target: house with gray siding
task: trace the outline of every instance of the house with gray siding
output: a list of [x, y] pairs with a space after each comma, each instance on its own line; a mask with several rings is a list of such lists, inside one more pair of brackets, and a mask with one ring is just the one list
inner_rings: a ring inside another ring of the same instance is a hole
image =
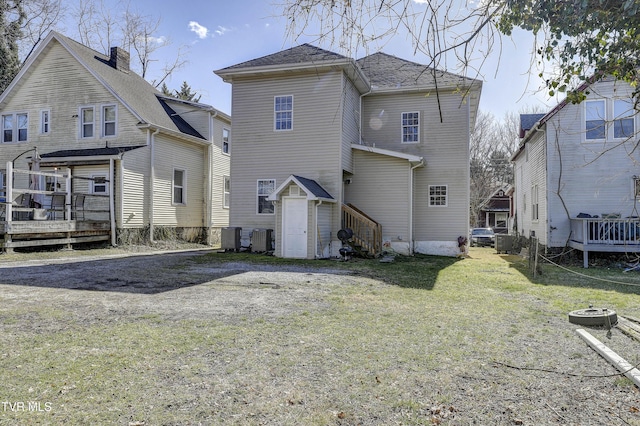
[[[11, 161], [14, 169], [30, 169], [38, 159], [40, 195], [39, 207], [50, 209], [53, 192], [85, 195], [89, 205], [85, 206], [87, 220], [106, 220], [112, 222], [112, 241], [122, 243], [160, 239], [162, 235], [174, 235], [185, 240], [213, 243], [219, 242], [221, 228], [228, 226], [229, 177], [231, 117], [210, 106], [165, 96], [129, 68], [129, 53], [117, 47], [111, 48], [110, 55], [105, 55], [52, 31], [31, 55], [10, 85], [0, 96], [0, 190], [3, 196], [16, 191], [29, 192], [29, 177], [16, 174], [8, 189], [5, 165]], [[58, 179], [54, 172], [68, 170], [71, 180]]]
[[583, 251], [584, 267], [588, 266], [588, 252], [637, 252], [640, 248], [640, 228], [638, 208], [640, 197], [640, 154], [637, 148], [638, 117], [633, 96], [634, 89], [627, 83], [610, 78], [603, 78], [582, 87], [587, 97], [580, 105], [563, 101], [546, 114], [526, 114], [521, 116], [521, 140], [518, 151], [511, 157], [514, 164], [516, 227], [519, 234], [528, 237], [535, 236], [541, 244], [549, 248], [574, 248]]
[[223, 80], [232, 84], [233, 147], [230, 182], [230, 226], [241, 229], [243, 245], [250, 245], [252, 235], [265, 229], [272, 229], [276, 256], [299, 258], [317, 258], [337, 256], [342, 245], [337, 232], [348, 227], [360, 246], [370, 253], [377, 254], [383, 245], [405, 254], [417, 253], [452, 255], [459, 253], [457, 237], [469, 235], [469, 135], [476, 118], [482, 82], [434, 69], [383, 53], [377, 53], [357, 60], [304, 43], [296, 47], [214, 71]]

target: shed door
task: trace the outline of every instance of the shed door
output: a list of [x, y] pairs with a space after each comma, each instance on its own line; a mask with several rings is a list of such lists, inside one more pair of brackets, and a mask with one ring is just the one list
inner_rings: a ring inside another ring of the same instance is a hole
[[283, 206], [282, 225], [283, 257], [288, 258], [307, 258], [307, 243], [308, 203], [306, 198], [301, 198], [283, 197]]

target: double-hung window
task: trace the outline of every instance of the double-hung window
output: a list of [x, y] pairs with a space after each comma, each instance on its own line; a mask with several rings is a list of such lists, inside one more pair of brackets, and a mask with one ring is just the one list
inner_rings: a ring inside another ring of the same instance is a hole
[[223, 129], [222, 147], [222, 151], [225, 155], [230, 153], [230, 132], [227, 128]]
[[293, 95], [288, 95], [286, 96], [276, 96], [274, 99], [274, 129], [278, 131], [283, 130], [292, 130], [293, 126]]
[[228, 176], [224, 176], [223, 179], [223, 208], [229, 208], [230, 202], [230, 177]]
[[116, 134], [117, 114], [116, 105], [104, 105], [102, 108], [102, 136], [105, 137], [115, 136]]
[[48, 110], [42, 110], [41, 113], [40, 120], [41, 118], [40, 129], [40, 133], [43, 134], [49, 134], [50, 130], [50, 111]]
[[173, 204], [186, 205], [186, 185], [186, 171], [179, 169], [174, 169], [173, 174], [173, 196], [172, 200]]
[[442, 206], [447, 207], [447, 201], [448, 190], [447, 185], [429, 185], [429, 206]]
[[630, 99], [616, 99], [613, 103], [613, 109], [614, 117], [613, 115], [614, 134], [614, 138], [628, 138], [634, 135], [634, 121], [635, 111], [633, 103]]
[[266, 200], [269, 196], [275, 189], [275, 179], [265, 179], [257, 181], [257, 214], [274, 214], [274, 206], [272, 201]]
[[415, 143], [419, 142], [419, 112], [403, 112], [402, 115], [402, 143]]
[[95, 120], [95, 111], [94, 107], [81, 107], [80, 110], [80, 134], [81, 138], [94, 138]]
[[604, 100], [598, 100], [594, 101], [586, 101], [585, 106], [585, 121], [586, 139], [591, 140], [604, 139], [606, 134], [606, 116], [605, 112], [606, 106]]
[[537, 221], [539, 218], [539, 201], [538, 199], [539, 195], [538, 191], [538, 187], [539, 186], [535, 185], [532, 188], [532, 210], [531, 208], [532, 216], [532, 220]]
[[25, 142], [28, 138], [28, 113], [18, 113], [16, 114], [8, 114], [2, 115], [2, 142], [8, 143], [11, 142]]

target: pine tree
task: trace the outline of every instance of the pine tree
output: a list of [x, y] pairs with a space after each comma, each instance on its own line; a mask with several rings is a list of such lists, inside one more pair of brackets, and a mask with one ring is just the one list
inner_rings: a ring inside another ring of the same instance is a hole
[[195, 102], [199, 102], [201, 95], [197, 95], [197, 93], [192, 91], [191, 87], [187, 83], [186, 81], [183, 81], [180, 91], [175, 91], [175, 96], [180, 99]]
[[17, 43], [21, 36], [21, 27], [26, 17], [22, 4], [23, 0], [0, 0], [0, 93], [4, 91], [18, 72], [20, 68], [20, 62]]

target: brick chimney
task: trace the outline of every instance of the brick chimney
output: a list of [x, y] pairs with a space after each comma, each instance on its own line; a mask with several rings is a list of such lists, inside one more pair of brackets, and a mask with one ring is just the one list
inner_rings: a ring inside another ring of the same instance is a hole
[[129, 72], [130, 68], [130, 53], [121, 48], [117, 47], [111, 47], [110, 52], [110, 57], [109, 64], [114, 68], [121, 71], [125, 72]]

